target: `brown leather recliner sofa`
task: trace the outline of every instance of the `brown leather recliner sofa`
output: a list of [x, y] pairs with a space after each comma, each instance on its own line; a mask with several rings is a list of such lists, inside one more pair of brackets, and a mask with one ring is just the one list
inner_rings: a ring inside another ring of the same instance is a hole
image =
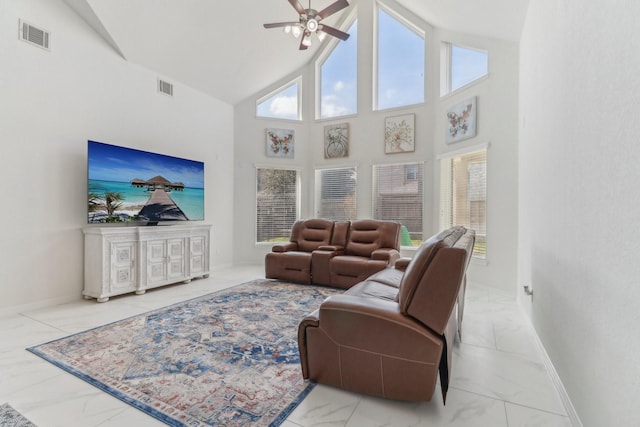
[[331, 221], [319, 219], [299, 220], [294, 225], [289, 243], [282, 245], [275, 245], [265, 258], [265, 274], [267, 278], [287, 280], [300, 283], [311, 283], [347, 289], [373, 274], [390, 266], [399, 258], [400, 238], [401, 226], [398, 222], [378, 220]]
[[[298, 220], [293, 225], [289, 243], [274, 245], [271, 252], [265, 256], [265, 278], [281, 279], [299, 283], [311, 283], [311, 262], [312, 252], [321, 246], [326, 246], [333, 243], [332, 238], [334, 231], [334, 221], [319, 219]], [[346, 226], [339, 226], [338, 235], [341, 231], [346, 235]]]
[[443, 397], [445, 401], [451, 367], [451, 350], [461, 313], [456, 313], [456, 305], [464, 290], [465, 275], [475, 241], [475, 231], [455, 226], [440, 233], [423, 243], [411, 260], [400, 259], [394, 268], [387, 268], [352, 287], [343, 294], [327, 298], [318, 309], [306, 317], [299, 325], [298, 340], [303, 377], [313, 381], [361, 393], [399, 400], [422, 401], [431, 400], [439, 373]]

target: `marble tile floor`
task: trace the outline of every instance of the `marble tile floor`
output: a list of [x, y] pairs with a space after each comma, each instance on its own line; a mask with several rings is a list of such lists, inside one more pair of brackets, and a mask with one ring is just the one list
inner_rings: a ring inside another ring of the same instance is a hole
[[[442, 404], [438, 386], [431, 402], [411, 403], [386, 400], [347, 392], [320, 385], [289, 415], [282, 427], [333, 426], [337, 427], [410, 426], [467, 427], [571, 427], [571, 422], [548, 373], [531, 327], [515, 302], [494, 289], [468, 283], [462, 342], [455, 342], [450, 386], [446, 406]], [[107, 304], [83, 300], [15, 313], [0, 313], [0, 403], [8, 403], [40, 427], [83, 427], [160, 426], [164, 424], [28, 352], [25, 348], [248, 281], [263, 276], [263, 267], [257, 265], [215, 270], [208, 279], [193, 280], [190, 284], [169, 286], [150, 291], [143, 295], [129, 295], [112, 298]]]

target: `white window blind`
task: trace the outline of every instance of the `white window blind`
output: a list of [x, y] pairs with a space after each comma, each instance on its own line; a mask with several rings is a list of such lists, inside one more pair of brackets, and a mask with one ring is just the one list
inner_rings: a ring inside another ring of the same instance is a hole
[[486, 244], [486, 218], [487, 150], [484, 148], [480, 150], [441, 159], [440, 218], [440, 224], [442, 229], [457, 225], [462, 225], [476, 231], [476, 244], [473, 257], [486, 258], [487, 249]]
[[373, 165], [373, 219], [398, 221], [402, 224], [401, 235], [401, 246], [419, 246], [423, 239], [423, 194], [424, 186], [423, 163], [401, 163], [399, 164]]
[[349, 220], [356, 219], [357, 211], [356, 198], [357, 176], [357, 171], [355, 167], [346, 167], [344, 168], [318, 169], [315, 172], [315, 207], [316, 217], [333, 220]]
[[293, 223], [298, 219], [299, 182], [297, 170], [266, 168], [257, 167], [256, 172], [256, 202], [257, 220], [256, 229], [257, 235], [256, 242], [267, 242], [288, 241]]

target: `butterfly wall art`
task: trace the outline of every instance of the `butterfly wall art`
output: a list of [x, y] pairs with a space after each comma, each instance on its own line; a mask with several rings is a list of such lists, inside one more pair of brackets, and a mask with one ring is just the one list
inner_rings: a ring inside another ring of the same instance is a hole
[[268, 128], [266, 131], [266, 156], [269, 157], [294, 158], [295, 134], [294, 130]]
[[453, 143], [476, 136], [477, 124], [476, 118], [477, 108], [477, 97], [472, 97], [452, 106], [447, 111], [446, 143]]

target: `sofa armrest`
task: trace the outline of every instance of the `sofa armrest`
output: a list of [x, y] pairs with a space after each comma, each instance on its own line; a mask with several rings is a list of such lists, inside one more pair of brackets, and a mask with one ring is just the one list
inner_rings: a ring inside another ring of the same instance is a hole
[[318, 247], [317, 251], [318, 250], [334, 252], [338, 254], [343, 254], [344, 250], [344, 246], [336, 245], [325, 245]]
[[398, 258], [399, 260], [400, 256], [399, 251], [393, 248], [381, 248], [373, 251], [371, 255], [371, 260], [380, 260], [387, 261], [388, 265], [393, 265]]
[[290, 243], [274, 245], [272, 248], [272, 252], [282, 252], [293, 251], [297, 249], [297, 243], [293, 242], [288, 242]]
[[[321, 305], [319, 309], [317, 324], [331, 339], [339, 345], [388, 356], [405, 358], [411, 360], [439, 360], [443, 346], [441, 337], [409, 316], [401, 314], [399, 306], [396, 302], [375, 298], [346, 295], [329, 296]], [[305, 320], [308, 327], [314, 324], [314, 314]]]
[[311, 271], [312, 283], [328, 286], [331, 286], [330, 262], [332, 258], [338, 255], [341, 255], [345, 252], [341, 249], [341, 246], [320, 246], [319, 248], [312, 252]]
[[395, 262], [394, 267], [396, 269], [404, 272], [409, 264], [411, 260], [411, 258], [403, 257], [405, 258], [400, 258]]

